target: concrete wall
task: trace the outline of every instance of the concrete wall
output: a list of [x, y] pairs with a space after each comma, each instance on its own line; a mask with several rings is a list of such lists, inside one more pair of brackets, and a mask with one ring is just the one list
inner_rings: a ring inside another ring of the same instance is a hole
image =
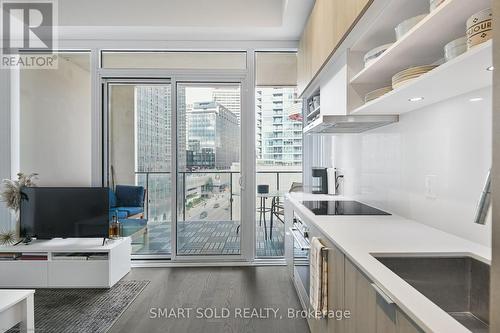
[[113, 166], [114, 172], [114, 178], [115, 184], [135, 184], [135, 142], [134, 110], [135, 102], [134, 89], [134, 85], [113, 85], [111, 89], [110, 106], [111, 104], [109, 149], [110, 161], [110, 166]]
[[51, 186], [86, 186], [91, 185], [91, 82], [89, 70], [77, 60], [69, 56], [64, 59], [60, 58], [58, 70], [22, 70], [20, 76], [20, 85], [19, 166], [20, 171], [26, 173], [35, 172], [39, 174], [38, 185]]
[[[397, 214], [432, 226], [485, 245], [491, 245], [491, 221], [485, 226], [473, 224], [474, 214], [487, 173], [491, 165], [492, 138], [491, 121], [491, 89], [485, 89], [402, 115], [398, 123], [360, 134], [342, 135], [333, 137], [332, 163], [345, 174], [344, 193], [381, 208], [390, 210]], [[479, 96], [484, 97], [482, 101], [473, 103], [468, 99]]]

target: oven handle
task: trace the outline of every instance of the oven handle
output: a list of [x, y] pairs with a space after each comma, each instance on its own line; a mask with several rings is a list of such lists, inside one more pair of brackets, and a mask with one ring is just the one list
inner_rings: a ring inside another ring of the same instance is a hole
[[310, 250], [310, 243], [301, 233], [297, 228], [293, 228], [293, 227], [289, 229], [293, 236], [293, 237], [298, 244], [301, 250]]

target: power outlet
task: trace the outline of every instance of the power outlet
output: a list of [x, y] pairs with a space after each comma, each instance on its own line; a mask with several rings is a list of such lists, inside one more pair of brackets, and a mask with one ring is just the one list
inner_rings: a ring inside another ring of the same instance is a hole
[[433, 200], [437, 199], [437, 194], [436, 190], [437, 186], [437, 176], [435, 175], [426, 175], [425, 178], [425, 197], [429, 199], [433, 199]]

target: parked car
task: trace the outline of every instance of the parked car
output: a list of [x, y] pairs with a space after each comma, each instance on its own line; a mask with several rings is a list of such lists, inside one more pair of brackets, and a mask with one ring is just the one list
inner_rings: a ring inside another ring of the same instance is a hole
[[205, 219], [208, 215], [209, 214], [205, 211], [204, 211], [201, 213], [200, 214], [199, 218], [201, 219]]

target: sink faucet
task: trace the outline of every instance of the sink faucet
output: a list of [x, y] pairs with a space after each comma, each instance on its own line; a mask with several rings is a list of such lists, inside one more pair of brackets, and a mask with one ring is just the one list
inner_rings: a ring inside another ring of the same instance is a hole
[[486, 222], [486, 217], [490, 206], [491, 200], [491, 168], [488, 172], [486, 182], [483, 189], [476, 211], [474, 222], [478, 224], [484, 225]]

